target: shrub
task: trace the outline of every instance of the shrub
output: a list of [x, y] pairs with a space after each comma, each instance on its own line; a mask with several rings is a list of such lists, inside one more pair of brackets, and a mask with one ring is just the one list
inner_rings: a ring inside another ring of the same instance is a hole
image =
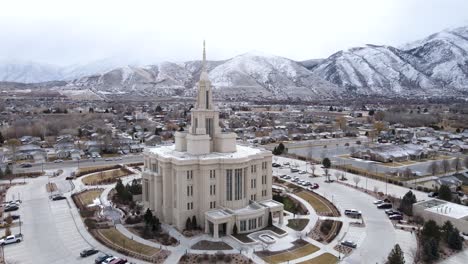
[[95, 229], [97, 225], [97, 221], [94, 219], [89, 218], [85, 218], [84, 222], [85, 224], [88, 228], [89, 229]]
[[325, 220], [320, 226], [320, 230], [322, 234], [327, 235], [330, 231], [333, 225], [333, 221], [331, 220]]
[[224, 259], [224, 263], [230, 263], [232, 261], [232, 257], [228, 254], [226, 255], [225, 255]]
[[225, 253], [221, 251], [216, 253], [216, 257], [218, 261], [222, 261], [225, 257]]

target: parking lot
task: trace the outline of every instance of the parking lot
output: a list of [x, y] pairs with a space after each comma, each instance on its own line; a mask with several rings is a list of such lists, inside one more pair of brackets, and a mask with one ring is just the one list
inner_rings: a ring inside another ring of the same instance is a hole
[[[9, 189], [7, 195], [7, 200], [16, 199], [21, 196], [22, 203], [19, 210], [13, 213], [21, 215], [22, 223], [21, 233], [23, 234], [24, 240], [17, 244], [5, 245], [5, 258], [8, 263], [20, 264], [35, 263], [47, 264], [54, 263], [94, 263], [94, 259], [97, 255], [84, 258], [80, 258], [79, 253], [83, 250], [92, 247], [102, 251], [111, 253], [117, 256], [122, 256], [107, 249], [92, 238], [86, 230], [83, 224], [79, 218], [79, 214], [73, 207], [72, 201], [66, 193], [67, 199], [55, 201], [50, 200], [45, 187], [50, 179], [44, 176], [33, 179], [28, 179], [27, 185], [18, 185]], [[19, 226], [12, 228], [12, 234], [19, 234]], [[63, 175], [58, 178], [52, 179], [57, 182], [64, 181], [65, 175]], [[59, 186], [63, 185], [66, 191], [67, 181]], [[142, 263], [139, 261], [131, 260], [135, 263]]]
[[[317, 177], [311, 178], [309, 173], [307, 174], [292, 173], [290, 167], [284, 166], [281, 168], [273, 168], [273, 175], [281, 175], [285, 174], [297, 177], [303, 180], [318, 184], [319, 188], [314, 191], [325, 197], [336, 205], [339, 210], [343, 213], [345, 209], [355, 209], [361, 211], [365, 224], [365, 228], [359, 227], [350, 227], [347, 231], [344, 236], [339, 238], [341, 240], [351, 240], [357, 243], [357, 248], [347, 257], [343, 261], [343, 263], [383, 263], [395, 243], [400, 243], [399, 238], [402, 236], [397, 236], [393, 224], [383, 210], [379, 210], [373, 203], [376, 199], [367, 194], [352, 188], [336, 183], [325, 183], [325, 177]], [[281, 164], [288, 162], [295, 162], [299, 164], [298, 170], [305, 170], [305, 163], [300, 161], [283, 158], [278, 158], [277, 162]], [[402, 248], [408, 255], [411, 248], [409, 246]], [[316, 170], [316, 174], [322, 175], [320, 170]]]

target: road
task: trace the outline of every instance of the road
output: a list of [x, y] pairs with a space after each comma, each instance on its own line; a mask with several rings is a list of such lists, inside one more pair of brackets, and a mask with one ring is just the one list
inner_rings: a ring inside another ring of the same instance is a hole
[[93, 161], [92, 159], [80, 160], [79, 161], [73, 160], [68, 160], [58, 163], [53, 162], [39, 163], [31, 163], [32, 167], [26, 168], [20, 168], [19, 165], [15, 165], [14, 172], [16, 173], [29, 172], [33, 172], [45, 170], [52, 170], [63, 169], [69, 167], [86, 167], [108, 165], [113, 165], [131, 163], [139, 162], [143, 162], [143, 155], [139, 154], [140, 155], [132, 155], [122, 156], [122, 159], [117, 159], [113, 158], [109, 161], [106, 161], [104, 158]]
[[[347, 209], [356, 209], [362, 211], [363, 217], [365, 224], [365, 228], [351, 227], [342, 239], [355, 241], [358, 245], [357, 249], [353, 250], [352, 254], [345, 258], [342, 263], [358, 264], [359, 263], [371, 264], [378, 263], [384, 263], [389, 253], [395, 244], [400, 242], [395, 230], [392, 223], [388, 218], [383, 210], [377, 209], [373, 202], [376, 199], [367, 194], [350, 187], [335, 183], [324, 183], [325, 177], [318, 177], [312, 178], [305, 174], [291, 173], [289, 168], [284, 168], [280, 169], [274, 168], [273, 175], [279, 175], [286, 174], [296, 176], [304, 180], [307, 180], [313, 183], [318, 183], [320, 187], [315, 191], [334, 203], [341, 212]], [[282, 163], [286, 161], [298, 163], [300, 170], [305, 170], [305, 162], [283, 158], [279, 158], [277, 162]], [[409, 189], [403, 188], [394, 191], [403, 194]], [[322, 170], [317, 168], [316, 173], [322, 175]], [[412, 247], [407, 247], [402, 251], [409, 251]]]
[[[70, 191], [70, 183], [64, 179], [75, 168], [70, 168], [64, 172], [61, 176], [52, 178], [45, 176], [30, 179], [26, 179], [27, 184], [14, 186], [7, 191], [6, 200], [21, 198], [23, 202], [19, 210], [13, 213], [21, 215], [22, 223], [21, 232], [24, 237], [24, 241], [18, 244], [13, 244], [5, 246], [5, 255], [7, 263], [22, 264], [37, 263], [41, 264], [78, 263], [94, 263], [94, 259], [97, 255], [82, 259], [79, 256], [79, 252], [90, 247], [122, 257], [123, 256], [106, 248], [95, 240], [87, 231], [70, 197], [70, 193], [65, 194], [67, 200], [52, 201], [48, 198], [49, 194], [46, 191], [46, 184], [50, 181], [56, 183], [61, 192], [65, 192]], [[12, 227], [12, 234], [20, 233], [19, 227]], [[142, 263], [142, 262], [127, 258], [135, 263]]]

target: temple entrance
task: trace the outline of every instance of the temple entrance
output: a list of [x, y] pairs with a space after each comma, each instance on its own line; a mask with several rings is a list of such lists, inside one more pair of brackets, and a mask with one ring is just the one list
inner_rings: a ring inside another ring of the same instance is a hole
[[227, 229], [227, 223], [221, 223], [223, 224], [219, 224], [219, 236], [226, 235]]

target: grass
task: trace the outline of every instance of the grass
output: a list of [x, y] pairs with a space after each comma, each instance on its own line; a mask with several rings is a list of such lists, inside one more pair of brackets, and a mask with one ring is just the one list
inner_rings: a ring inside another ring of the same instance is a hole
[[325, 213], [333, 213], [331, 209], [328, 207], [326, 203], [322, 201], [322, 199], [310, 193], [305, 191], [302, 191], [296, 194], [296, 195], [307, 201], [314, 209], [318, 214], [318, 212]]
[[48, 183], [47, 182], [46, 187], [47, 192], [54, 192], [58, 190], [57, 185], [54, 183]]
[[128, 175], [128, 172], [125, 171], [121, 169], [116, 169], [112, 170], [94, 173], [84, 177], [82, 181], [85, 185], [97, 185], [105, 183], [109, 183], [114, 181], [119, 178]]
[[264, 262], [275, 264], [276, 263], [286, 262], [290, 260], [296, 259], [312, 254], [317, 251], [319, 250], [319, 248], [309, 243], [307, 243], [307, 244], [291, 251], [287, 251], [282, 253], [263, 257]]
[[309, 223], [309, 219], [290, 219], [288, 222], [287, 226], [294, 230], [299, 231], [303, 230], [307, 225]]
[[338, 262], [338, 258], [335, 256], [329, 253], [325, 253], [321, 255], [319, 255], [319, 256], [309, 260], [298, 263], [300, 264], [334, 264]]
[[93, 199], [94, 200], [100, 196], [103, 191], [102, 189], [95, 189], [93, 190], [88, 190], [79, 194], [78, 197], [81, 201], [84, 206], [85, 204], [85, 206], [90, 204], [93, 203]]
[[160, 251], [159, 249], [145, 245], [130, 239], [120, 233], [117, 229], [113, 228], [103, 229], [97, 230], [101, 235], [111, 243], [118, 246], [126, 249], [133, 252], [144, 255], [148, 256], [152, 256]]
[[102, 166], [98, 166], [82, 167], [79, 168], [78, 171], [77, 175], [82, 175], [87, 174], [91, 172], [93, 172], [97, 170], [102, 170], [111, 169], [115, 168], [115, 166], [103, 165]]
[[462, 185], [461, 187], [463, 192], [466, 194], [468, 193], [468, 185]]
[[192, 249], [201, 250], [230, 250], [233, 248], [224, 242], [220, 241], [212, 241], [202, 240], [198, 242], [191, 247]]

